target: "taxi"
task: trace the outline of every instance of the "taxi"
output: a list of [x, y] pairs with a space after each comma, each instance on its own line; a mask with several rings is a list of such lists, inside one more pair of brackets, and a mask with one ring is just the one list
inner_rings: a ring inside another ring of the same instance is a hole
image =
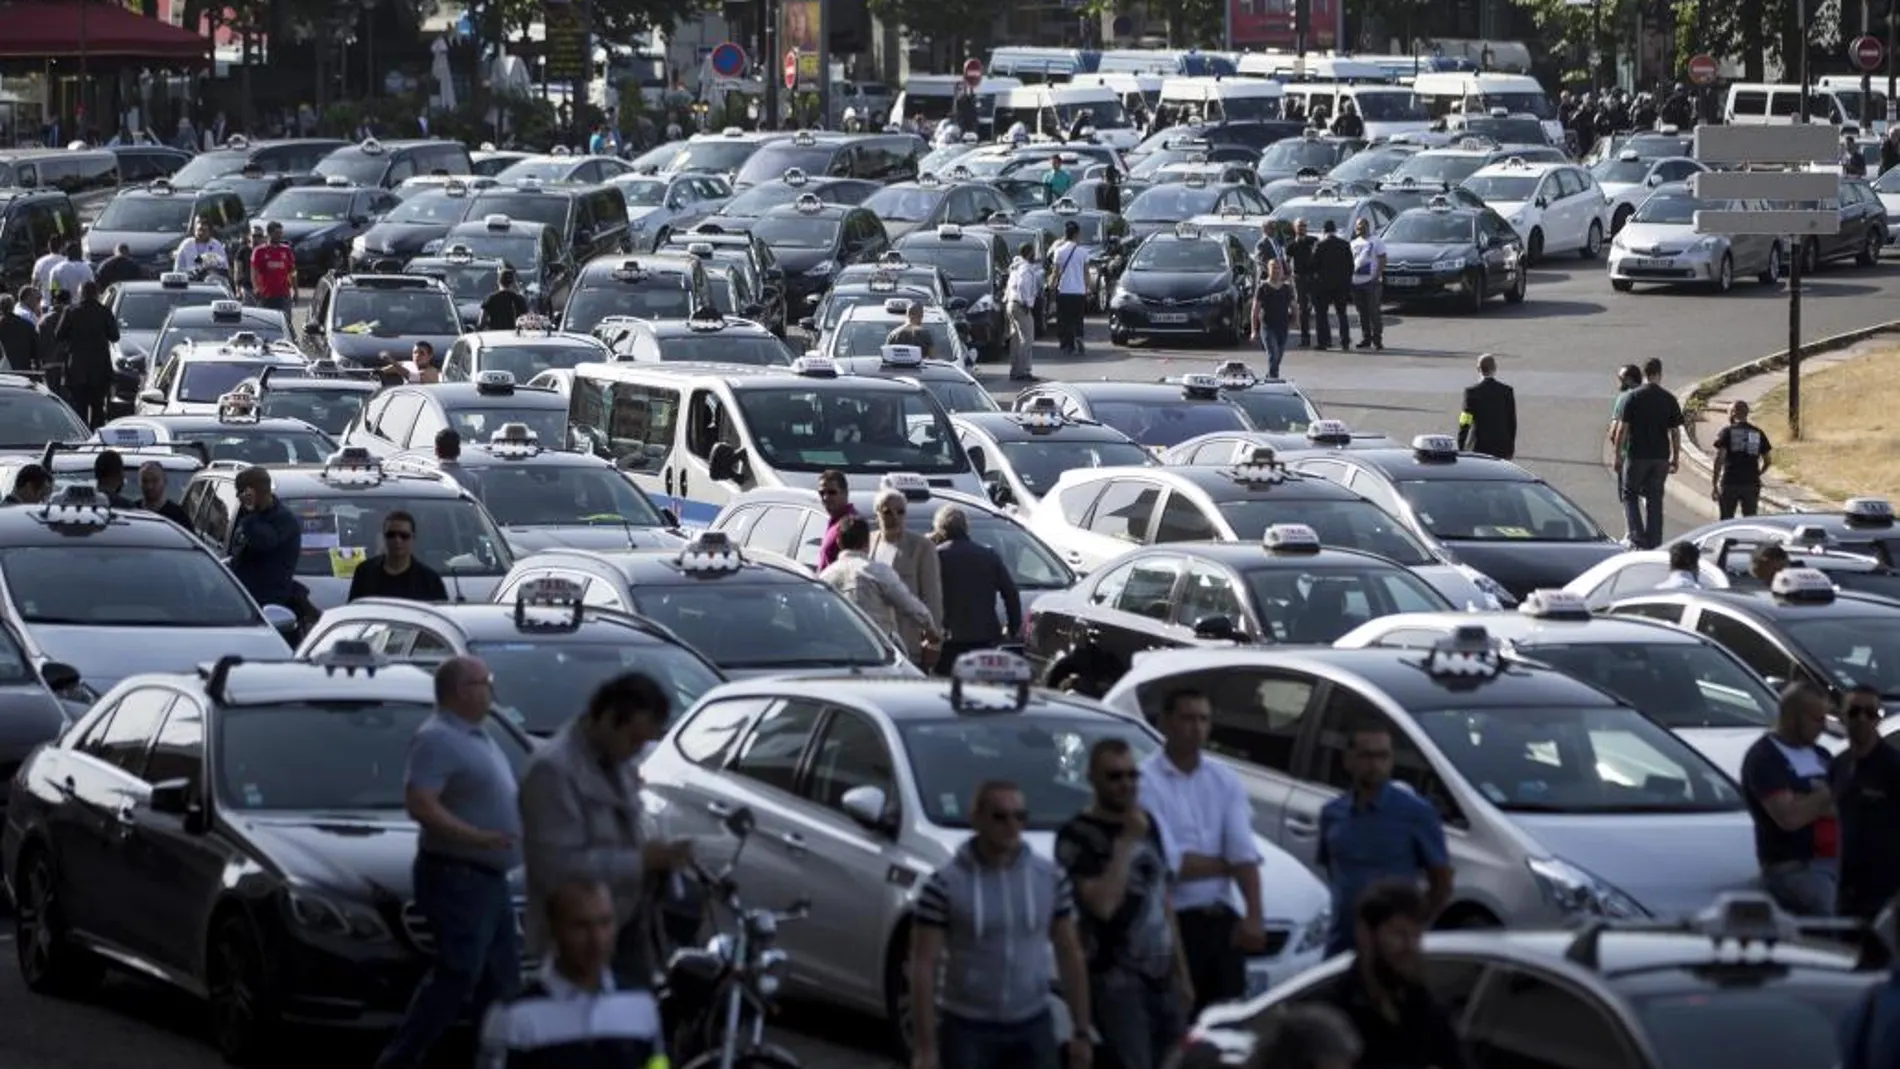
[[[493, 592], [496, 603], [513, 604], [523, 585], [553, 578], [581, 588], [584, 603], [628, 613], [659, 626], [691, 646], [731, 679], [831, 671], [908, 676], [920, 675], [893, 636], [884, 633], [846, 597], [787, 560], [767, 554], [744, 553], [721, 532], [705, 532], [683, 547], [665, 550], [618, 550], [550, 549], [519, 560]], [[747, 625], [735, 627], [735, 606], [746, 607]]]
[[767, 210], [752, 224], [749, 232], [771, 245], [785, 274], [788, 308], [806, 307], [810, 297], [820, 294], [843, 268], [854, 263], [874, 261], [891, 246], [883, 225], [876, 215], [863, 207], [825, 203], [812, 193], [803, 193], [790, 204]]
[[431, 448], [441, 430], [456, 430], [464, 442], [488, 440], [503, 424], [522, 423], [542, 442], [565, 442], [567, 399], [554, 390], [518, 384], [512, 373], [501, 370], [476, 371], [469, 382], [406, 385], [388, 388], [373, 396], [339, 439], [343, 446], [363, 449], [378, 457], [405, 450]]
[[[543, 223], [514, 219], [502, 214], [490, 214], [451, 226], [436, 248], [425, 246], [425, 254], [462, 248], [475, 257], [498, 259], [516, 270], [521, 292], [536, 311], [544, 311], [561, 307], [574, 280], [575, 273], [571, 250], [561, 241], [561, 228]], [[479, 210], [479, 202], [470, 209]]]
[[1315, 419], [1301, 432], [1251, 432], [1235, 431], [1215, 432], [1190, 439], [1160, 453], [1161, 463], [1172, 466], [1223, 466], [1242, 463], [1258, 449], [1265, 448], [1280, 454], [1311, 448], [1351, 449], [1394, 448], [1397, 443], [1379, 432], [1355, 432], [1341, 420]]
[[932, 394], [943, 408], [954, 417], [961, 414], [999, 412], [1000, 407], [988, 390], [958, 360], [926, 359], [922, 348], [906, 345], [880, 345], [876, 355], [851, 356], [835, 359], [841, 374], [917, 382]]
[[[1174, 179], [1154, 184], [1125, 202], [1122, 214], [1129, 227], [1129, 234], [1132, 241], [1144, 243], [1150, 237], [1167, 232], [1182, 220], [1204, 214], [1218, 214], [1222, 208], [1232, 205], [1250, 213], [1266, 213], [1272, 208], [1258, 189], [1254, 171], [1244, 164], [1234, 164], [1226, 175], [1201, 169], [1190, 170]], [[1148, 180], [1154, 180], [1154, 172], [1149, 172]]]
[[1587, 170], [1567, 162], [1532, 162], [1516, 156], [1479, 169], [1461, 184], [1479, 196], [1511, 226], [1523, 242], [1526, 260], [1535, 265], [1549, 253], [1575, 252], [1585, 259], [1594, 259], [1602, 252], [1610, 221], [1610, 206], [1594, 177]]
[[798, 328], [814, 340], [820, 340], [833, 329], [847, 310], [861, 306], [881, 306], [896, 300], [921, 302], [926, 308], [935, 307], [945, 310], [957, 324], [960, 336], [967, 334], [967, 324], [962, 320], [967, 303], [950, 295], [950, 283], [939, 268], [932, 265], [913, 265], [888, 259], [876, 265], [856, 265], [841, 272], [839, 277], [812, 305], [812, 314], [798, 321]]
[[656, 680], [676, 717], [726, 678], [713, 664], [661, 627], [628, 613], [582, 604], [583, 588], [551, 578], [519, 584], [510, 603], [426, 603], [403, 599], [365, 598], [327, 610], [298, 648], [299, 659], [321, 659], [344, 643], [363, 642], [379, 655], [432, 670], [449, 656], [471, 656], [481, 659], [493, 676], [495, 703], [500, 713], [529, 735], [549, 737], [574, 718], [601, 684], [625, 673], [639, 671]]
[[22, 375], [0, 373], [0, 451], [37, 450], [50, 441], [73, 443], [83, 442], [92, 436], [90, 429], [65, 401], [46, 387], [42, 381]]
[[1281, 434], [1302, 432], [1320, 417], [1317, 407], [1293, 381], [1281, 378], [1257, 375], [1244, 361], [1226, 360], [1217, 365], [1214, 371], [1222, 396], [1245, 413], [1254, 431]]
[[458, 460], [443, 463], [431, 447], [394, 454], [383, 461], [386, 472], [437, 477], [461, 486], [485, 506], [517, 557], [558, 546], [594, 549], [635, 549], [675, 547], [684, 541], [674, 533], [679, 521], [656, 507], [607, 461], [584, 454], [547, 449], [525, 424], [503, 424], [486, 443], [465, 443]]
[[353, 271], [366, 272], [380, 269], [387, 265], [400, 265], [417, 256], [437, 254], [441, 249], [444, 235], [467, 216], [472, 192], [495, 185], [492, 180], [471, 177], [420, 176], [434, 181], [398, 190], [397, 195], [403, 201], [350, 243], [348, 268]]
[[1384, 278], [1385, 300], [1404, 304], [1443, 300], [1471, 314], [1480, 313], [1491, 296], [1502, 296], [1507, 304], [1521, 304], [1527, 293], [1528, 271], [1524, 245], [1510, 225], [1493, 209], [1458, 207], [1449, 196], [1433, 196], [1426, 207], [1401, 211], [1380, 236], [1388, 254]]
[[121, 496], [134, 501], [139, 500], [138, 471], [146, 463], [157, 463], [165, 470], [168, 500], [179, 501], [192, 476], [210, 462], [209, 448], [202, 442], [161, 444], [158, 435], [146, 428], [106, 426], [97, 431], [89, 441], [75, 443], [49, 442], [40, 456], [0, 455], [0, 495], [13, 494], [19, 473], [29, 464], [36, 463], [51, 476], [50, 497], [56, 497], [72, 486], [96, 488], [93, 468], [100, 453], [107, 451], [118, 452], [125, 465], [126, 483]]
[[332, 359], [345, 368], [373, 370], [408, 359], [415, 343], [427, 341], [438, 356], [446, 352], [464, 328], [453, 292], [444, 282], [427, 276], [395, 274], [359, 274], [337, 279], [324, 302], [313, 308], [304, 332]]
[[1712, 564], [1722, 578], [1713, 586], [1755, 590], [1765, 584], [1754, 575], [1753, 555], [1764, 546], [1779, 545], [1788, 553], [1790, 566], [1819, 569], [1840, 589], [1900, 599], [1900, 570], [1889, 557], [1884, 559], [1878, 543], [1855, 541], [1851, 550], [1824, 522], [1788, 527], [1773, 523], [1754, 526], [1734, 524], [1718, 525], [1719, 530], [1689, 541], [1700, 549], [1702, 559]]
[[[345, 603], [356, 566], [381, 553], [383, 520], [391, 511], [406, 511], [416, 520], [415, 556], [439, 574], [455, 600], [485, 600], [514, 561], [505, 539], [478, 500], [461, 486], [440, 478], [385, 471], [376, 458], [359, 449], [343, 448], [322, 463], [271, 470], [273, 493], [302, 523], [302, 541], [296, 576], [317, 608], [326, 609]], [[241, 508], [234, 479], [248, 464], [213, 464], [192, 478], [181, 503], [199, 537], [221, 554], [228, 554]]]
[[1128, 258], [1108, 303], [1110, 342], [1117, 346], [1126, 345], [1131, 339], [1173, 335], [1201, 336], [1218, 345], [1233, 345], [1249, 330], [1256, 270], [1248, 250], [1234, 237], [1209, 235], [1190, 223], [1178, 223], [1141, 241]]
[[255, 378], [245, 380], [233, 388], [233, 392], [253, 394], [258, 400], [260, 416], [265, 419], [294, 419], [302, 421], [333, 437], [341, 435], [371, 397], [381, 389], [381, 383], [369, 375], [347, 372], [333, 361], [312, 361], [301, 373], [277, 373], [273, 367], [262, 368]]
[[1007, 412], [972, 411], [952, 414], [952, 422], [960, 444], [983, 479], [990, 501], [1014, 513], [1033, 509], [1043, 495], [1051, 490], [1062, 473], [1074, 469], [1148, 466], [1156, 463], [1154, 456], [1126, 434], [1095, 420], [1064, 415], [1055, 397], [1040, 397], [1025, 408]]
[[717, 222], [709, 221], [694, 228], [691, 232], [669, 235], [658, 251], [672, 253], [686, 251], [705, 261], [710, 269], [723, 268], [743, 278], [747, 289], [761, 308], [751, 317], [782, 336], [791, 317], [786, 297], [784, 273], [770, 247], [750, 233], [726, 233]]
[[[993, 650], [964, 656], [947, 679], [870, 679], [842, 674], [740, 681], [716, 688], [677, 724], [641, 767], [653, 809], [678, 835], [718, 835], [715, 811], [745, 805], [754, 813], [759, 843], [790, 844], [799, 863], [777, 864], [766, 849], [744, 851], [733, 877], [744, 886], [770, 886], [775, 894], [829, 904], [777, 936], [795, 965], [785, 982], [801, 995], [878, 1016], [900, 1048], [906, 1043], [910, 1010], [908, 935], [919, 887], [968, 840], [970, 791], [982, 780], [1007, 779], [1021, 786], [1029, 806], [1024, 841], [1043, 857], [1051, 857], [1056, 830], [1089, 803], [1085, 755], [1105, 737], [1126, 741], [1139, 761], [1161, 750], [1161, 736], [1145, 724], [1077, 697], [1031, 688], [1032, 668], [1020, 658]], [[1319, 961], [1331, 917], [1326, 889], [1269, 839], [1258, 837], [1267, 949], [1246, 962], [1247, 991], [1265, 991]]]
[[722, 314], [715, 308], [706, 308], [683, 320], [642, 318], [630, 316], [609, 316], [595, 326], [595, 336], [610, 350], [595, 361], [628, 360], [643, 363], [669, 363], [730, 364], [747, 366], [789, 368], [795, 357], [790, 348], [761, 323]]
[[176, 416], [216, 414], [221, 400], [239, 384], [256, 377], [265, 367], [302, 374], [307, 362], [304, 354], [291, 341], [268, 341], [254, 332], [240, 331], [217, 343], [187, 341], [173, 348], [161, 362], [149, 386], [137, 395], [136, 416]]
[[164, 365], [175, 348], [188, 342], [200, 345], [224, 343], [239, 332], [253, 334], [267, 343], [295, 340], [288, 318], [278, 310], [245, 305], [235, 299], [221, 298], [202, 304], [182, 304], [171, 309], [158, 330], [149, 353], [143, 361], [126, 358], [116, 367], [121, 379], [136, 371], [140, 376], [140, 389], [149, 388], [158, 369]]
[[119, 385], [117, 392], [121, 400], [130, 401], [154, 353], [158, 335], [168, 315], [176, 308], [207, 305], [213, 301], [230, 299], [233, 295], [229, 283], [219, 277], [193, 283], [187, 274], [167, 271], [155, 281], [140, 280], [117, 283], [108, 290], [104, 301], [119, 325], [120, 337], [113, 345], [113, 364]]
[[1323, 233], [1325, 223], [1332, 223], [1341, 237], [1349, 239], [1362, 220], [1377, 234], [1396, 216], [1397, 211], [1374, 193], [1358, 191], [1362, 188], [1323, 182], [1298, 196], [1276, 202], [1269, 217], [1273, 221], [1290, 227], [1301, 221], [1306, 223], [1310, 233]]
[[268, 467], [319, 462], [337, 446], [333, 439], [314, 426], [293, 418], [263, 418], [256, 395], [236, 389], [220, 398], [214, 415], [123, 416], [105, 425], [109, 430], [147, 435], [159, 447], [187, 447], [193, 452], [200, 452], [207, 464], [225, 460]]
[[1396, 168], [1383, 177], [1387, 180], [1402, 180], [1409, 177], [1419, 182], [1458, 185], [1483, 168], [1515, 158], [1530, 163], [1564, 162], [1567, 158], [1563, 150], [1557, 147], [1515, 146], [1506, 149], [1493, 139], [1478, 135], [1467, 135], [1444, 147], [1429, 148], [1408, 157]]
[[1707, 524], [1682, 535], [1683, 539], [1707, 547], [1716, 539], [1768, 541], [1778, 533], [1791, 532], [1799, 527], [1819, 527], [1831, 547], [1843, 552], [1872, 556], [1891, 566], [1900, 565], [1900, 525], [1896, 525], [1894, 505], [1882, 497], [1863, 496], [1846, 500], [1839, 511], [1821, 511], [1739, 517]]
[[1262, 225], [1271, 219], [1270, 208], [1252, 212], [1242, 205], [1227, 205], [1217, 212], [1193, 216], [1184, 221], [1205, 234], [1216, 237], [1232, 237], [1240, 242], [1244, 248], [1251, 249], [1262, 237]]
[[1087, 382], [1042, 382], [1019, 392], [1011, 408], [1024, 412], [1049, 397], [1065, 419], [1092, 420], [1107, 425], [1157, 453], [1201, 434], [1227, 430], [1245, 431], [1257, 429], [1248, 416], [1223, 389], [1221, 379], [1217, 375], [1195, 373], [1183, 376], [1179, 383]]
[[[1115, 273], [1110, 267], [1112, 260], [1129, 240], [1128, 224], [1120, 214], [1082, 206], [1072, 197], [1057, 198], [1046, 207], [1023, 212], [1016, 220], [1019, 226], [1040, 230], [1045, 235], [1045, 244], [1050, 248], [1065, 237], [1067, 225], [1072, 222], [1078, 226], [1078, 242], [1085, 247], [1089, 260], [1086, 274], [1092, 312], [1105, 311], [1115, 280]], [[1053, 266], [1045, 256], [1045, 270]]]
[[404, 265], [401, 273], [438, 279], [452, 292], [460, 319], [465, 329], [474, 330], [480, 327], [482, 303], [499, 288], [499, 274], [510, 265], [498, 256], [478, 256], [465, 244], [456, 244], [431, 255], [413, 258]]
[[1007, 353], [1007, 327], [1002, 305], [1003, 291], [1013, 253], [1002, 236], [987, 229], [947, 224], [930, 229], [914, 231], [895, 241], [893, 249], [911, 263], [938, 266], [950, 281], [952, 297], [966, 301], [963, 313], [969, 324], [969, 340], [976, 356], [994, 358]]
[[558, 320], [565, 331], [590, 335], [601, 321], [613, 315], [633, 315], [643, 318], [685, 319], [701, 308], [716, 307], [703, 263], [691, 257], [663, 255], [597, 258], [583, 266]]
[[552, 320], [538, 315], [521, 316], [514, 329], [472, 331], [456, 339], [446, 352], [436, 354], [443, 383], [468, 383], [484, 372], [502, 371], [512, 376], [517, 383], [524, 383], [547, 369], [570, 369], [580, 364], [613, 359], [605, 346], [595, 336], [557, 331]]
[[[878, 303], [863, 303], [844, 310], [835, 324], [819, 338], [813, 352], [834, 361], [879, 356], [891, 332], [907, 322], [909, 300], [892, 297]], [[923, 308], [923, 327], [933, 340], [926, 354], [929, 359], [967, 367], [973, 366], [980, 350], [965, 344], [957, 321], [944, 309], [927, 306]]]

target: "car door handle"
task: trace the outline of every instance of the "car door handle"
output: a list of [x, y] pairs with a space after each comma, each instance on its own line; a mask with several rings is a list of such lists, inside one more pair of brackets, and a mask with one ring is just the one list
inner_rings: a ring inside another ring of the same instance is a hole
[[682, 498], [689, 496], [688, 481], [688, 471], [683, 468], [678, 471], [678, 496]]
[[122, 836], [130, 836], [136, 820], [135, 809], [132, 803], [124, 802], [119, 805], [115, 811], [115, 817], [118, 828], [118, 833]]
[[723, 819], [729, 816], [735, 811], [734, 806], [729, 804], [715, 801], [710, 801], [705, 804], [706, 811], [715, 817]]
[[1309, 818], [1291, 816], [1286, 819], [1286, 826], [1290, 834], [1297, 838], [1309, 838], [1315, 836], [1318, 830], [1317, 822]]
[[807, 848], [806, 840], [802, 835], [792, 832], [780, 833], [779, 838], [783, 844], [793, 852], [804, 852]]

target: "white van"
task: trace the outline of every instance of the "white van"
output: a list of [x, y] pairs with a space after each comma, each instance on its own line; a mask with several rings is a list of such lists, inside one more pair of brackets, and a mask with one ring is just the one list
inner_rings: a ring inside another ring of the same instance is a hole
[[1540, 120], [1552, 144], [1564, 144], [1564, 132], [1554, 104], [1541, 84], [1532, 76], [1492, 72], [1430, 72], [1418, 74], [1412, 89], [1429, 115], [1434, 118], [1457, 112], [1468, 114], [1489, 114], [1500, 108], [1510, 115], [1529, 114]]
[[1104, 86], [1115, 92], [1122, 103], [1125, 112], [1131, 116], [1153, 114], [1160, 98], [1164, 80], [1163, 76], [1157, 74], [1122, 72], [1108, 72], [1078, 75], [1068, 84], [1080, 86]]
[[[1734, 83], [1729, 88], [1724, 109], [1724, 121], [1731, 124], [1746, 125], [1791, 124], [1799, 120], [1801, 89], [1793, 83]], [[1862, 101], [1858, 77], [1825, 76], [1810, 92], [1809, 119], [1817, 123], [1858, 127], [1862, 125]], [[1871, 94], [1876, 118], [1870, 129], [1875, 132], [1885, 131], [1886, 97], [1876, 90]]]
[[1085, 125], [1093, 128], [1100, 143], [1119, 150], [1133, 148], [1140, 140], [1140, 134], [1131, 124], [1116, 92], [1105, 86], [1062, 83], [1025, 86], [1004, 91], [998, 95], [994, 120], [996, 131], [1006, 131], [1019, 121], [1032, 133], [1059, 138], [1066, 137], [1084, 111], [1090, 113]]
[[[911, 75], [898, 94], [891, 109], [891, 121], [902, 124], [920, 117], [932, 123], [954, 118], [954, 103], [957, 92], [966, 84], [961, 75]], [[1022, 82], [1014, 78], [986, 77], [980, 81], [975, 91], [979, 128], [974, 131], [982, 141], [993, 140], [993, 118], [997, 95], [1005, 89], [1021, 88]]]
[[1350, 82], [1390, 82], [1390, 74], [1381, 65], [1352, 57], [1310, 53], [1303, 57], [1291, 52], [1270, 51], [1244, 54], [1237, 64], [1240, 75], [1294, 82], [1308, 80]]
[[761, 487], [816, 488], [822, 471], [841, 470], [856, 486], [874, 486], [883, 475], [898, 471], [921, 473], [932, 487], [983, 495], [984, 489], [943, 409], [926, 389], [914, 381], [839, 375], [833, 361], [807, 356], [787, 368], [746, 368], [709, 364], [582, 364], [573, 369], [568, 416], [570, 439], [582, 450], [611, 460], [658, 505], [673, 509], [686, 527], [704, 527], [738, 494]]
[[1282, 116], [1282, 98], [1285, 91], [1280, 82], [1253, 78], [1189, 77], [1169, 77], [1162, 82], [1160, 97], [1161, 115], [1175, 115], [1173, 122], [1274, 120]]
[[1352, 101], [1363, 122], [1367, 139], [1390, 138], [1405, 134], [1424, 133], [1431, 129], [1431, 117], [1411, 89], [1399, 85], [1329, 82], [1293, 82], [1284, 86], [1288, 101], [1297, 100], [1301, 108], [1300, 114], [1310, 119], [1323, 114], [1328, 121], [1339, 113], [1341, 104], [1347, 100]]
[[1087, 68], [1080, 49], [1018, 46], [1005, 46], [993, 49], [985, 73], [998, 77], [1015, 78], [1026, 84], [1066, 81]]

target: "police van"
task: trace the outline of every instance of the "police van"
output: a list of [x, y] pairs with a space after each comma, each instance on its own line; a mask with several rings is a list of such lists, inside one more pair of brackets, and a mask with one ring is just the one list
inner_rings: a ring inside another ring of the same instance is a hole
[[[894, 101], [890, 121], [900, 125], [919, 119], [932, 123], [955, 119], [957, 97], [967, 89], [967, 81], [960, 75], [912, 74]], [[993, 139], [993, 118], [997, 95], [1005, 89], [1020, 88], [1023, 83], [1015, 77], [985, 77], [978, 83], [974, 94], [978, 128], [969, 132], [986, 142]]]
[[1178, 115], [1183, 122], [1257, 121], [1277, 119], [1282, 116], [1282, 99], [1286, 91], [1280, 82], [1265, 79], [1206, 77], [1177, 77], [1165, 79], [1160, 86], [1159, 105], [1164, 115]]
[[1369, 140], [1430, 132], [1432, 118], [1409, 87], [1385, 84], [1332, 80], [1322, 81], [1292, 82], [1284, 87], [1286, 99], [1299, 101], [1301, 114], [1316, 122], [1328, 122], [1340, 113], [1345, 102], [1351, 102], [1364, 125], [1364, 137]]
[[841, 375], [836, 362], [808, 355], [787, 368], [748, 368], [714, 364], [585, 364], [574, 369], [569, 398], [569, 431], [576, 448], [612, 460], [635, 484], [690, 528], [705, 526], [737, 494], [763, 487], [816, 488], [820, 473], [835, 469], [860, 482], [872, 482], [891, 472], [920, 473], [932, 487], [982, 494], [982, 482], [958, 444], [944, 408], [919, 382]]

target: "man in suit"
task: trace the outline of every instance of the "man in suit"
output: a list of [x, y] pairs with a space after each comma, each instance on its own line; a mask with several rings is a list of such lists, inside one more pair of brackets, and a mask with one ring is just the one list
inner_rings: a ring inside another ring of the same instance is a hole
[[1314, 247], [1313, 260], [1316, 278], [1314, 305], [1317, 318], [1318, 350], [1331, 348], [1330, 318], [1336, 316], [1340, 340], [1339, 347], [1342, 351], [1350, 348], [1351, 342], [1348, 309], [1351, 299], [1355, 260], [1351, 245], [1339, 234], [1334, 220], [1326, 219], [1322, 226], [1323, 236]]
[[15, 371], [37, 370], [40, 365], [38, 353], [38, 337], [35, 325], [17, 313], [16, 298], [11, 294], [0, 294], [0, 355], [4, 356], [8, 369]]
[[1493, 355], [1485, 354], [1478, 360], [1479, 382], [1466, 388], [1457, 434], [1459, 448], [1507, 460], [1514, 458], [1517, 418], [1513, 388], [1496, 379], [1497, 361]]

